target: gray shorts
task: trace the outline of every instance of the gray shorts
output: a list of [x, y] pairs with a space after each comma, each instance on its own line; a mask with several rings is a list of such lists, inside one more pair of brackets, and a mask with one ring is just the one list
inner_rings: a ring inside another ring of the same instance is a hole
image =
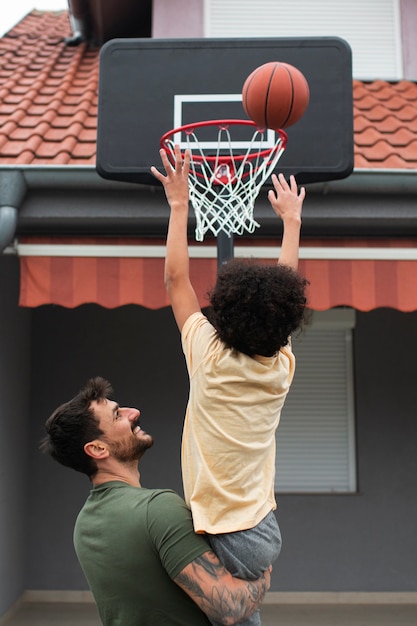
[[[249, 580], [259, 578], [279, 556], [282, 542], [279, 526], [273, 510], [255, 527], [244, 531], [214, 535], [207, 534], [207, 538], [212, 549], [225, 567], [233, 576]], [[254, 613], [250, 619], [239, 623], [243, 626], [259, 626], [261, 623], [259, 610]], [[218, 622], [212, 622], [213, 626], [218, 626]]]

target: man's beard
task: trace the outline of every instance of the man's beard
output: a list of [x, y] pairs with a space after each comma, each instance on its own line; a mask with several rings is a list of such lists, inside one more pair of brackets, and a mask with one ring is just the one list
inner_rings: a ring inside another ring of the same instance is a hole
[[146, 439], [134, 440], [128, 444], [125, 442], [113, 442], [111, 445], [111, 452], [113, 457], [125, 464], [131, 463], [139, 461], [147, 449], [153, 446], [153, 439], [150, 435], [146, 435]]

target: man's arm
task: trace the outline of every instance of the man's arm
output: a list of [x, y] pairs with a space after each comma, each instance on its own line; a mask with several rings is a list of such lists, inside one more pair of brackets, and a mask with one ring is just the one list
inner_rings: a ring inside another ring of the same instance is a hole
[[270, 571], [266, 571], [259, 579], [248, 581], [233, 577], [222, 565], [214, 553], [209, 550], [188, 564], [177, 576], [174, 580], [192, 599], [210, 619], [225, 625], [233, 625], [249, 618], [261, 603], [270, 585]]
[[183, 161], [179, 146], [175, 145], [175, 151], [176, 163], [173, 169], [164, 150], [160, 150], [161, 159], [165, 170], [166, 175], [161, 174], [155, 167], [151, 168], [153, 175], [163, 184], [168, 203], [171, 209], [166, 246], [165, 275], [165, 283], [171, 302], [172, 309], [180, 332], [185, 322], [192, 313], [200, 311], [200, 306], [189, 276], [189, 262], [187, 230], [189, 203], [189, 193], [188, 178], [190, 162], [190, 153], [186, 151]]
[[288, 265], [297, 271], [298, 265], [299, 247], [301, 223], [301, 216], [303, 203], [305, 196], [305, 190], [302, 186], [298, 194], [297, 185], [294, 176], [290, 176], [290, 184], [287, 183], [283, 174], [279, 174], [278, 178], [274, 173], [271, 178], [275, 189], [269, 191], [268, 198], [276, 214], [282, 219], [283, 225], [283, 235], [281, 248], [281, 252], [278, 263]]

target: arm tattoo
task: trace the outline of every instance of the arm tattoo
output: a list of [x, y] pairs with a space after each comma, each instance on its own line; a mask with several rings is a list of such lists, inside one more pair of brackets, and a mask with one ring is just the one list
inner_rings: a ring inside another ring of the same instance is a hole
[[197, 603], [210, 619], [221, 623], [234, 624], [250, 617], [262, 600], [267, 590], [266, 580], [264, 576], [256, 580], [246, 581], [234, 578], [236, 584], [231, 588], [225, 584], [224, 578], [228, 573], [212, 552], [207, 552], [197, 558], [190, 564], [191, 568], [187, 573], [181, 572], [175, 580]]

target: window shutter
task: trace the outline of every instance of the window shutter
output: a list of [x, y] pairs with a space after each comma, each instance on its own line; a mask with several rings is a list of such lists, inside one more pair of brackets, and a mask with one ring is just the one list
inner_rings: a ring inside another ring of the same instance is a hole
[[282, 412], [281, 421], [277, 433], [276, 475], [276, 492], [345, 492], [354, 491], [356, 487], [352, 357], [352, 311], [336, 310], [315, 314], [315, 322], [299, 337], [293, 338], [293, 348], [297, 360], [295, 378]]
[[401, 42], [400, 8], [397, 0], [258, 0], [205, 0], [205, 32], [207, 37], [286, 37], [321, 36], [340, 37], [348, 41], [352, 49], [353, 57], [353, 77], [362, 80], [372, 80], [376, 79], [397, 80], [403, 78]]

